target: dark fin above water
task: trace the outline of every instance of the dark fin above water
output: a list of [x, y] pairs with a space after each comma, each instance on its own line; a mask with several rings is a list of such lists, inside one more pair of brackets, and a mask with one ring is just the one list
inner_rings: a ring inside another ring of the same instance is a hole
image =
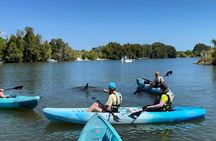
[[85, 90], [88, 89], [88, 82], [85, 86], [84, 90], [85, 88]]

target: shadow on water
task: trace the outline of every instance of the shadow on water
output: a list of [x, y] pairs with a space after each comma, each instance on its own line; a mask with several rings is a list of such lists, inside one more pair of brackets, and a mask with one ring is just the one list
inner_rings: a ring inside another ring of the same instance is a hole
[[38, 113], [33, 110], [23, 109], [15, 109], [17, 110], [13, 109], [1, 109], [0, 112], [2, 115], [3, 113], [8, 116], [12, 116], [13, 118], [17, 118], [21, 119], [34, 121], [39, 120], [43, 119], [42, 118]]
[[[204, 118], [200, 118], [200, 119], [193, 120], [185, 122], [169, 123], [146, 124], [137, 124], [136, 126], [130, 125], [113, 125], [113, 126], [122, 138], [124, 141], [128, 141], [133, 140], [133, 141], [150, 140], [155, 140], [166, 141], [171, 139], [175, 135], [173, 135], [175, 131], [186, 132], [191, 129], [194, 128], [199, 127], [200, 124], [205, 120]], [[53, 123], [51, 122], [46, 126], [44, 134], [45, 136], [49, 136], [49, 138], [56, 138], [59, 136], [63, 137], [64, 139], [73, 140], [77, 140], [84, 126], [84, 125], [75, 124], [61, 123]], [[127, 134], [127, 136], [124, 135]]]
[[[198, 127], [199, 127], [200, 123], [201, 125], [205, 119], [206, 118], [198, 118], [200, 119], [191, 120], [184, 122], [166, 123], [147, 124], [136, 124], [135, 126], [131, 124], [132, 125], [113, 125], [113, 126], [122, 138], [124, 141], [128, 141], [133, 140], [133, 141], [150, 140], [154, 141], [155, 140], [166, 141], [171, 140], [171, 138], [173, 138], [174, 131], [175, 133], [177, 130], [181, 132], [186, 132], [191, 129]], [[124, 135], [127, 134], [127, 136]]]
[[84, 125], [73, 124], [63, 123], [60, 124], [56, 123], [49, 123], [46, 127], [44, 133], [45, 136], [50, 136], [50, 138], [52, 138], [56, 137], [60, 135], [63, 136], [64, 139], [67, 139], [71, 141], [71, 140], [73, 141], [77, 140], [84, 126]]
[[45, 133], [47, 133], [59, 131], [63, 130], [68, 131], [68, 130], [73, 131], [75, 131], [80, 130], [78, 131], [83, 130], [81, 129], [85, 126], [83, 125], [76, 124], [66, 123], [55, 123], [51, 122], [46, 126], [45, 131]]
[[[142, 141], [147, 140], [156, 141], [154, 140], [166, 141], [170, 140], [170, 139], [173, 135], [173, 129], [167, 128], [161, 129], [149, 130], [141, 128], [137, 129], [128, 129], [128, 130], [124, 132], [120, 131], [123, 129], [117, 130], [119, 129], [116, 129], [119, 134], [124, 141], [129, 141], [133, 140], [134, 141]], [[131, 134], [131, 136], [129, 136], [125, 137], [124, 134]]]

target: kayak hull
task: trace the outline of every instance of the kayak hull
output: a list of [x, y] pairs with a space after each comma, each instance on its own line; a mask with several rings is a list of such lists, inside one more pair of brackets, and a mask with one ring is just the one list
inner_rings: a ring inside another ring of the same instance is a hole
[[139, 92], [143, 91], [148, 93], [153, 94], [159, 95], [160, 93], [160, 88], [154, 88], [149, 85], [151, 84], [145, 84], [144, 82], [145, 80], [141, 78], [137, 78], [136, 82], [137, 82], [138, 87], [137, 88], [138, 93]]
[[17, 97], [1, 98], [0, 99], [0, 108], [7, 109], [32, 109], [37, 106], [40, 100], [40, 97], [38, 96], [15, 96]]
[[84, 127], [79, 137], [78, 141], [92, 141], [99, 140], [104, 141], [102, 140], [111, 141], [122, 141], [122, 140], [116, 131], [109, 122], [100, 115], [96, 114], [94, 114], [89, 120]]
[[[139, 124], [140, 123], [153, 123], [170, 122], [174, 122], [185, 121], [194, 119], [204, 117], [206, 113], [206, 110], [202, 108], [197, 107], [177, 106], [176, 107], [171, 110], [173, 111], [159, 112], [142, 112], [138, 118], [134, 121], [134, 119], [128, 116], [132, 113], [129, 111], [135, 111], [141, 109], [141, 107], [120, 107], [119, 109], [120, 113], [115, 113], [115, 115], [119, 117], [120, 121], [118, 122], [114, 121], [112, 115], [108, 113], [97, 113], [102, 116], [112, 124], [130, 124], [131, 122]], [[43, 110], [44, 114], [50, 121], [55, 122], [65, 122], [79, 124], [86, 124], [91, 117], [96, 113], [94, 112], [87, 112], [87, 108], [44, 108]]]

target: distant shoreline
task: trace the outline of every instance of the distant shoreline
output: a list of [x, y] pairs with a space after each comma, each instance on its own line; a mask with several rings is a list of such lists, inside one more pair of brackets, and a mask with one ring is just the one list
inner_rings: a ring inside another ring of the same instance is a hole
[[200, 60], [194, 62], [194, 64], [203, 65], [213, 65], [212, 61], [214, 61], [212, 59], [202, 58], [198, 59]]

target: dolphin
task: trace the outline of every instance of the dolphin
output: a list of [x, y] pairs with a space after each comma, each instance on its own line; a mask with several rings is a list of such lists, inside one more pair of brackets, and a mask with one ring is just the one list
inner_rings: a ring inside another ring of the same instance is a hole
[[89, 86], [89, 82], [88, 84], [87, 82], [85, 86], [80, 86], [74, 87], [71, 89], [84, 92], [88, 94], [92, 92], [104, 92], [103, 89], [103, 88], [93, 86]]

